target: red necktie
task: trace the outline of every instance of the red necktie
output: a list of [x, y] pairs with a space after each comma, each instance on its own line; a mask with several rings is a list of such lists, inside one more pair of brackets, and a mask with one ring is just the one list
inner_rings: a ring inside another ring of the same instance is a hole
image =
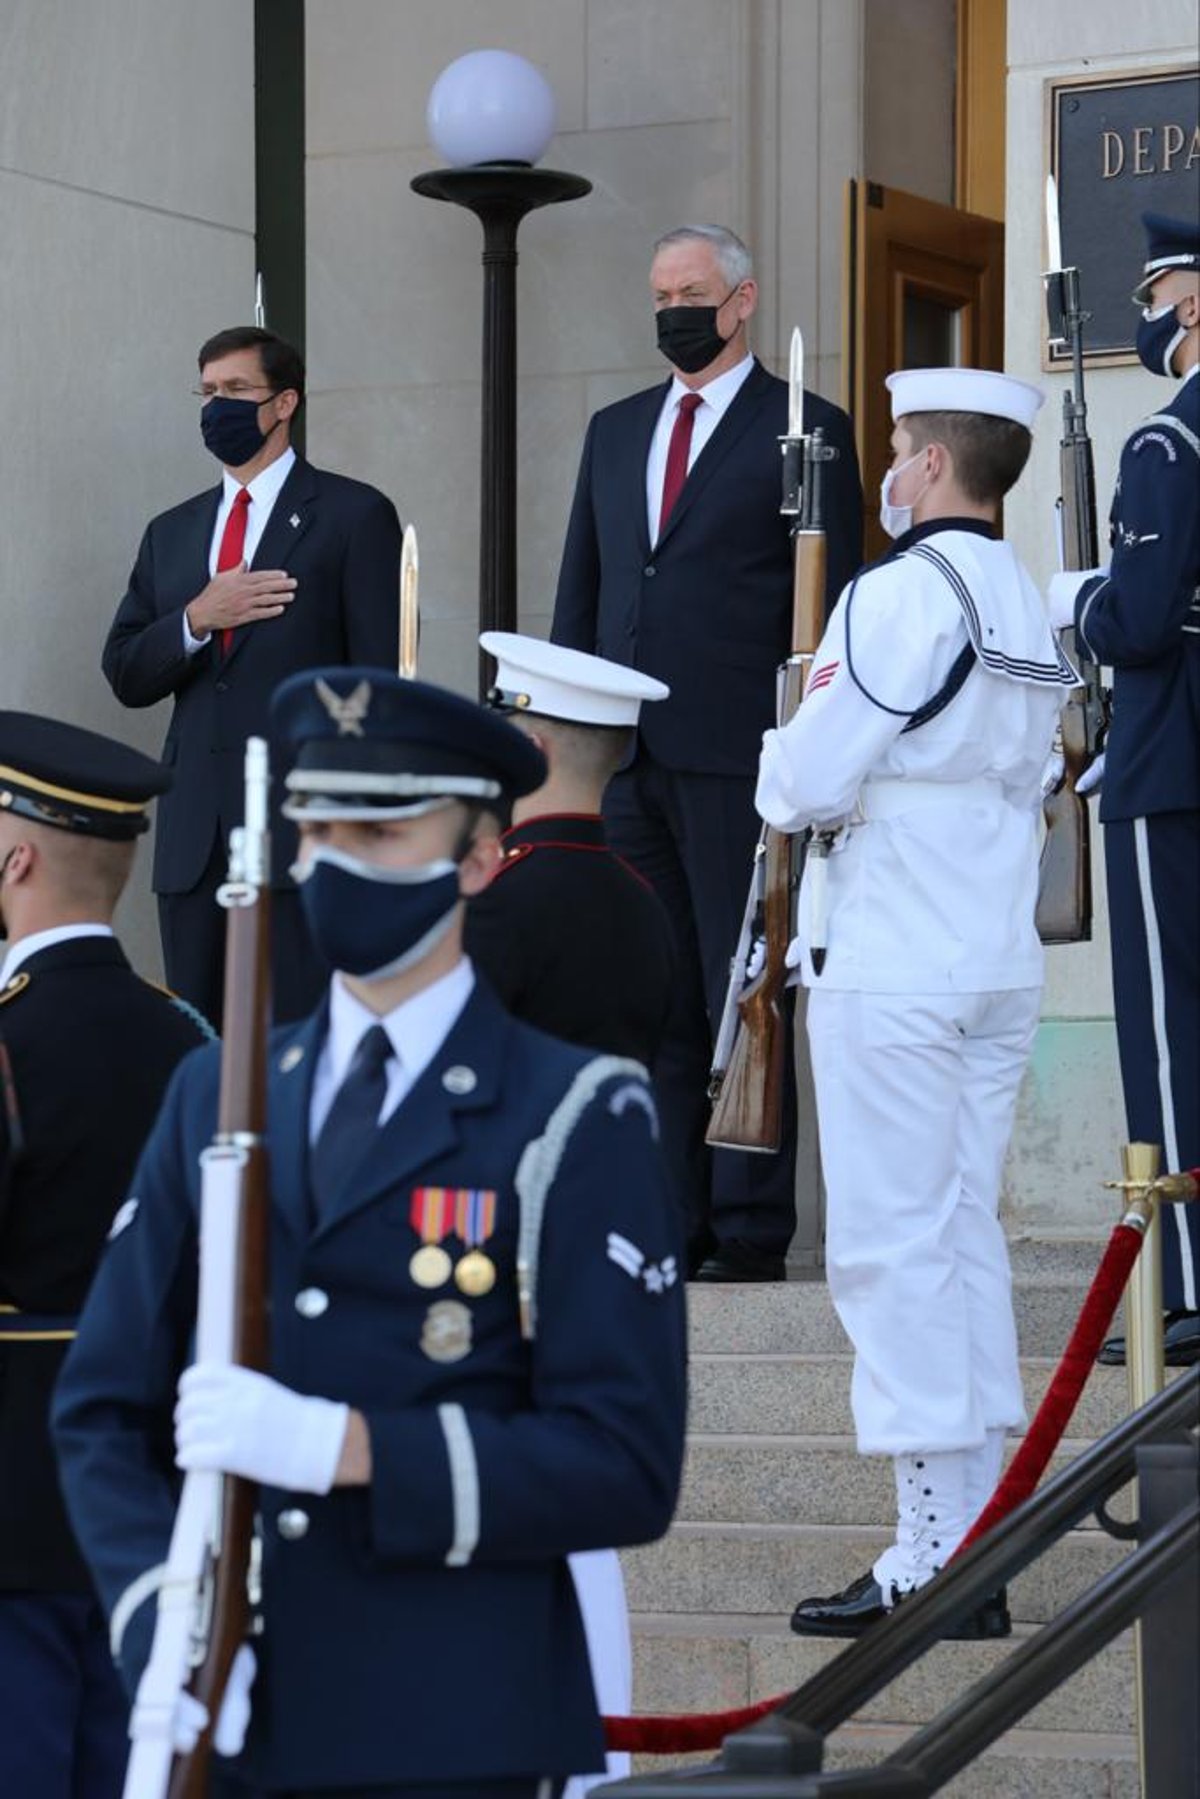
[[658, 531], [660, 538], [683, 488], [687, 474], [695, 411], [702, 402], [702, 395], [690, 391], [681, 397], [669, 442], [663, 486]]
[[[243, 561], [248, 509], [251, 498], [249, 487], [239, 487], [226, 521], [218, 553], [216, 569], [218, 573], [238, 568]], [[232, 645], [234, 634], [233, 628], [222, 628], [219, 633], [221, 657], [227, 656]]]

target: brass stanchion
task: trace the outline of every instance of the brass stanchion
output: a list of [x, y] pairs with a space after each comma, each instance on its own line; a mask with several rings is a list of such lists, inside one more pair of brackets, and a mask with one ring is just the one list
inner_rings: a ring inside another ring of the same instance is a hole
[[1122, 1157], [1126, 1187], [1135, 1203], [1139, 1197], [1148, 1208], [1144, 1245], [1132, 1272], [1127, 1293], [1126, 1316], [1126, 1355], [1130, 1409], [1135, 1410], [1164, 1389], [1161, 1216], [1155, 1188], [1161, 1157], [1159, 1146], [1145, 1143], [1133, 1143], [1123, 1146]]
[[[1133, 1143], [1122, 1146], [1123, 1180], [1121, 1184], [1130, 1201], [1124, 1222], [1139, 1225], [1144, 1235], [1143, 1246], [1131, 1273], [1126, 1295], [1126, 1363], [1131, 1412], [1162, 1390], [1166, 1378], [1163, 1354], [1163, 1319], [1160, 1209], [1154, 1187], [1162, 1157], [1158, 1144]], [[1145, 1675], [1141, 1621], [1134, 1624], [1135, 1712], [1139, 1768], [1139, 1791], [1146, 1792]]]

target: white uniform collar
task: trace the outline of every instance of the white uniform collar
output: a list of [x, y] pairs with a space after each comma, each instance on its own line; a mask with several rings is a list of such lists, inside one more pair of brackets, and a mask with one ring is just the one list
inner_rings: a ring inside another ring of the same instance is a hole
[[330, 986], [329, 1027], [327, 1042], [328, 1066], [334, 1090], [341, 1085], [362, 1035], [377, 1023], [383, 1025], [411, 1086], [434, 1059], [466, 1004], [475, 985], [474, 965], [465, 956], [450, 971], [382, 1017], [361, 1003], [335, 974]]
[[0, 964], [0, 988], [4, 987], [24, 962], [43, 949], [68, 941], [90, 937], [114, 937], [112, 926], [100, 923], [76, 923], [46, 929], [22, 938], [10, 945]]

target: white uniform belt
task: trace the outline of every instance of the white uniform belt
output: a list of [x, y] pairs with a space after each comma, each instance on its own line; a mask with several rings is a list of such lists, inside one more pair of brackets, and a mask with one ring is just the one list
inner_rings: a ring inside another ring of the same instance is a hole
[[891, 818], [910, 812], [939, 808], [956, 808], [969, 804], [996, 805], [1007, 802], [1002, 783], [997, 778], [981, 777], [963, 781], [937, 781], [925, 779], [891, 778], [871, 778], [862, 785], [858, 800], [858, 809], [863, 821]]

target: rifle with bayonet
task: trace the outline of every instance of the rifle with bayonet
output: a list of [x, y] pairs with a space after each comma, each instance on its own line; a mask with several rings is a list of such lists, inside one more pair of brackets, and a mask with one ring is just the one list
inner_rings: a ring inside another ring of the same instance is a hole
[[[268, 1361], [268, 1304], [269, 1182], [265, 1142], [267, 1046], [269, 1022], [269, 912], [268, 753], [263, 738], [247, 740], [245, 824], [231, 833], [229, 877], [217, 894], [227, 912], [224, 1020], [217, 1126], [212, 1143], [202, 1154], [199, 1278], [195, 1360], [232, 1363], [263, 1371]], [[237, 1648], [258, 1628], [260, 1553], [256, 1483], [214, 1472], [191, 1470], [184, 1479], [166, 1563], [138, 1580], [114, 1610], [112, 1629], [115, 1645], [136, 1605], [157, 1588], [158, 1602], [153, 1644], [130, 1724], [132, 1744], [123, 1799], [200, 1799], [206, 1791], [212, 1736]], [[172, 1740], [178, 1697], [185, 1689], [207, 1708], [209, 1723], [190, 1753], [176, 1754]]]
[[[1087, 801], [1077, 791], [1077, 783], [1101, 750], [1107, 722], [1107, 702], [1099, 667], [1086, 656], [1073, 628], [1061, 632], [1065, 651], [1079, 669], [1083, 684], [1071, 692], [1061, 715], [1059, 748], [1064, 764], [1063, 778], [1044, 800], [1046, 834], [1041, 855], [1036, 921], [1040, 939], [1047, 945], [1088, 941], [1092, 933], [1090, 825]], [[1070, 346], [1073, 385], [1063, 395], [1059, 511], [1062, 567], [1074, 571], [1096, 568], [1099, 558], [1092, 447], [1088, 432], [1083, 369], [1083, 326], [1091, 315], [1081, 308], [1079, 269], [1062, 266], [1056, 187], [1052, 176], [1047, 179], [1046, 210], [1050, 271], [1045, 276], [1050, 343]]]
[[[764, 825], [755, 853], [750, 893], [717, 1038], [709, 1084], [713, 1110], [705, 1141], [711, 1146], [773, 1153], [781, 1147], [784, 1085], [791, 1045], [782, 1004], [788, 977], [786, 954], [794, 929], [803, 842]], [[838, 454], [817, 428], [807, 435], [803, 427], [803, 344], [799, 329], [792, 334], [789, 375], [789, 430], [780, 440], [783, 471], [782, 515], [792, 519], [793, 587], [791, 654], [781, 670], [777, 712], [779, 725], [786, 724], [801, 702], [824, 625], [826, 561], [822, 490], [824, 465]]]

